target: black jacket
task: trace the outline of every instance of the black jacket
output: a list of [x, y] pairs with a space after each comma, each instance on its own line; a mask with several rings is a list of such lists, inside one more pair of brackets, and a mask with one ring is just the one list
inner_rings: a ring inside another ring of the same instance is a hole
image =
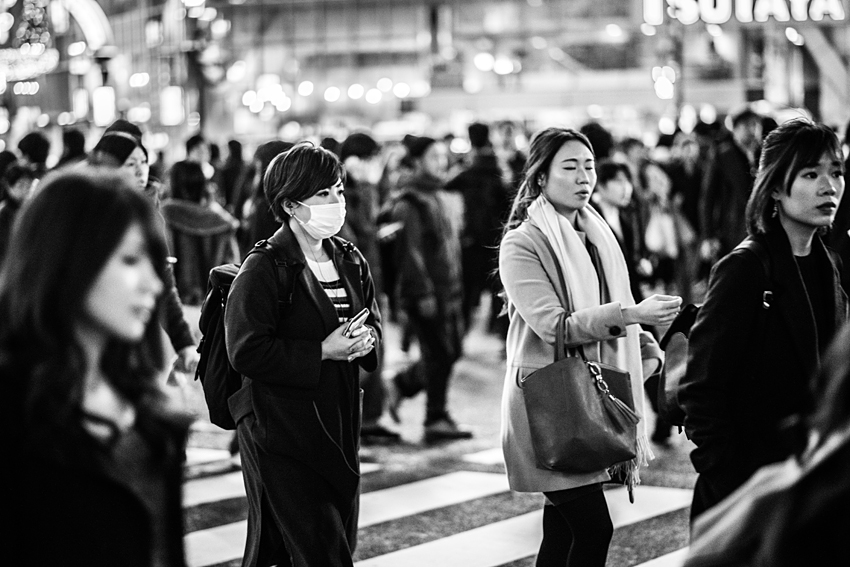
[[444, 201], [439, 197], [438, 192], [441, 188], [438, 179], [424, 174], [412, 177], [402, 186], [402, 192], [410, 194], [410, 198], [398, 197], [392, 210], [392, 219], [402, 223], [403, 227], [399, 231], [394, 249], [394, 263], [398, 273], [394, 293], [407, 303], [433, 295], [441, 304], [461, 299], [462, 291], [460, 244], [459, 239], [452, 229]]
[[[759, 258], [749, 250], [735, 250], [717, 263], [712, 271], [708, 293], [691, 332], [686, 376], [682, 379], [679, 400], [686, 412], [685, 429], [697, 447], [690, 456], [698, 473], [710, 473], [729, 493], [763, 465], [785, 459], [791, 450], [781, 432], [782, 421], [787, 417], [807, 411], [812, 401], [813, 387], [811, 378], [820, 367], [820, 356], [814, 316], [786, 234], [775, 221], [770, 232], [756, 237], [764, 246], [769, 257], [770, 273], [768, 277]], [[847, 297], [839, 285], [838, 267], [820, 238], [816, 236], [812, 249], [832, 271], [823, 278], [831, 283], [834, 318], [830, 326], [832, 336], [847, 318]], [[767, 310], [763, 307], [765, 290], [773, 293]]]
[[[277, 270], [264, 254], [249, 255], [231, 287], [225, 312], [225, 332], [228, 355], [233, 367], [243, 375], [243, 388], [228, 400], [231, 412], [236, 422], [250, 413], [254, 414], [258, 425], [253, 432], [255, 442], [265, 451], [294, 458], [311, 467], [347, 498], [356, 492], [359, 482], [359, 463], [360, 391], [358, 381], [358, 365], [368, 372], [376, 368], [379, 344], [366, 356], [352, 362], [321, 360], [321, 343], [339, 324], [335, 308], [311, 271], [287, 222], [268, 241], [277, 248], [280, 259], [288, 265], [293, 279], [291, 304], [281, 310], [278, 306]], [[337, 237], [324, 240], [326, 249], [333, 259], [350, 298], [352, 314], [368, 306], [371, 313], [366, 322], [381, 336], [381, 319], [369, 266], [355, 246]]]

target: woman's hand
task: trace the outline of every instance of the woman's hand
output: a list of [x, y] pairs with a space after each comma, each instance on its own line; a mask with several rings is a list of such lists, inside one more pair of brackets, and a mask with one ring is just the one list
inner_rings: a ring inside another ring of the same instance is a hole
[[375, 337], [371, 327], [367, 325], [363, 325], [354, 330], [350, 337], [346, 337], [342, 334], [348, 324], [342, 324], [331, 333], [322, 343], [322, 359], [335, 360], [345, 360], [350, 362], [369, 353], [374, 347], [375, 341]]
[[636, 305], [623, 308], [622, 312], [624, 320], [627, 325], [635, 324], [658, 325], [663, 325], [671, 323], [679, 313], [682, 302], [682, 298], [678, 296], [674, 296], [658, 294], [654, 294]]

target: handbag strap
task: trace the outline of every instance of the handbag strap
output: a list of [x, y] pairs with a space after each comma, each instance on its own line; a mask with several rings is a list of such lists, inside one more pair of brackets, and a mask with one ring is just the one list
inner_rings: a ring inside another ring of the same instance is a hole
[[[556, 331], [555, 362], [568, 355], [565, 345], [566, 321], [569, 309], [569, 305], [564, 305], [565, 311], [560, 317]], [[565, 278], [556, 253], [554, 249], [546, 236], [539, 227], [532, 224], [543, 236], [543, 241], [548, 251], [551, 256], [557, 272], [560, 285], [566, 302], [569, 303], [570, 299], [569, 291], [566, 284]], [[568, 349], [577, 352], [580, 357], [587, 363], [587, 359], [582, 345]]]

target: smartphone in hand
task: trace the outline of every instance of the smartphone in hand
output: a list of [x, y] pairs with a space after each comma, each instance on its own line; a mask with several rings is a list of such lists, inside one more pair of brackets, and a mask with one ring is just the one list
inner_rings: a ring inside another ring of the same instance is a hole
[[360, 327], [365, 321], [370, 313], [367, 307], [363, 309], [349, 321], [346, 327], [343, 332], [343, 336], [350, 337], [353, 331]]

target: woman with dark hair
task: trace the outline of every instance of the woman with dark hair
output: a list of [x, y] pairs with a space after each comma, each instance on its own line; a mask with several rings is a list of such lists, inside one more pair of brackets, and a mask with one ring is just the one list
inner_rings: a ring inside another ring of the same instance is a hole
[[[121, 169], [132, 175], [138, 190], [142, 192], [156, 208], [158, 223], [163, 236], [167, 237], [165, 230], [165, 223], [159, 211], [160, 205], [160, 183], [150, 175], [147, 150], [141, 141], [142, 133], [138, 126], [125, 120], [116, 120], [107, 129], [88, 157], [88, 164]], [[173, 265], [170, 261], [166, 267], [164, 281], [166, 289], [163, 299], [163, 315], [161, 323], [178, 357], [174, 369], [186, 373], [194, 373], [198, 363], [199, 357], [196, 344], [189, 325], [185, 318], [176, 283]]]
[[167, 251], [152, 207], [124, 175], [102, 170], [79, 169], [50, 176], [22, 212], [9, 249], [17, 261], [5, 264], [0, 274], [0, 367], [4, 388], [7, 457], [16, 465], [8, 470], [6, 510], [16, 518], [6, 547], [9, 555], [31, 565], [70, 564], [96, 566], [184, 566], [181, 493], [184, 452], [190, 419], [168, 409], [167, 398], [155, 380], [165, 363], [157, 322]]
[[[551, 364], [560, 320], [565, 317], [565, 345], [582, 348], [587, 358], [629, 371], [636, 412], [644, 417], [643, 377], [656, 369], [659, 361], [649, 359], [655, 341], [645, 335], [646, 347], [642, 356], [640, 324], [655, 325], [670, 323], [679, 311], [681, 298], [656, 294], [636, 305], [631, 292], [627, 265], [616, 238], [597, 210], [587, 206], [596, 183], [595, 158], [589, 140], [573, 129], [549, 128], [537, 132], [531, 140], [525, 177], [516, 196], [500, 246], [499, 271], [505, 290], [509, 327], [506, 345], [507, 367], [502, 402], [502, 442], [510, 488], [520, 492], [542, 492], [546, 497], [543, 518], [543, 537], [536, 566], [604, 566], [613, 528], [601, 485], [612, 478], [605, 469], [583, 474], [537, 468], [520, 380], [536, 370]], [[637, 468], [652, 456], [644, 426], [639, 424], [637, 438], [638, 456], [626, 466], [633, 484], [638, 481]], [[563, 272], [567, 289], [561, 290], [559, 271]], [[645, 373], [643, 357], [648, 358]]]
[[206, 293], [209, 273], [212, 268], [225, 263], [238, 261], [239, 253], [235, 237], [239, 222], [216, 201], [208, 191], [207, 181], [201, 164], [191, 161], [181, 161], [173, 165], [170, 174], [171, 198], [162, 201], [161, 209], [169, 230], [171, 248], [177, 260], [174, 266], [175, 277], [182, 301], [191, 305], [200, 304]]
[[695, 518], [739, 487], [761, 466], [785, 459], [794, 449], [791, 437], [783, 431], [783, 422], [812, 408], [812, 377], [819, 369], [821, 354], [847, 316], [847, 296], [840, 287], [838, 267], [832, 251], [825, 247], [820, 234], [831, 225], [844, 190], [843, 160], [838, 139], [828, 127], [803, 119], [796, 119], [778, 126], [764, 140], [757, 177], [746, 210], [748, 234], [761, 253], [738, 247], [713, 267], [707, 296], [691, 332], [686, 376], [682, 379], [679, 400], [686, 413], [685, 430], [697, 447], [690, 455], [698, 474], [690, 517]]
[[[275, 565], [310, 566], [351, 566], [357, 531], [360, 467], [359, 460], [360, 408], [359, 367], [369, 372], [377, 367], [377, 348], [381, 335], [381, 318], [369, 266], [356, 246], [336, 236], [345, 219], [344, 173], [337, 157], [331, 151], [302, 142], [272, 160], [263, 182], [272, 211], [282, 225], [266, 243], [272, 254], [249, 253], [232, 285], [225, 312], [226, 345], [231, 364], [243, 377], [243, 387], [228, 400], [237, 429], [249, 506], [247, 543], [243, 563], [247, 567]], [[347, 332], [349, 321], [363, 310], [368, 314], [359, 326]]]
[[253, 174], [250, 189], [247, 193], [247, 202], [239, 203], [239, 207], [242, 212], [242, 237], [240, 243], [240, 249], [246, 253], [257, 241], [268, 238], [276, 232], [280, 225], [271, 210], [265, 194], [264, 177], [271, 162], [275, 157], [291, 148], [294, 144], [280, 140], [272, 140], [262, 144], [256, 149], [252, 163]]
[[22, 206], [32, 193], [35, 183], [35, 177], [33, 171], [27, 166], [13, 162], [0, 176], [0, 192], [5, 193], [5, 198], [0, 201], [0, 265], [5, 257], [15, 219]]

